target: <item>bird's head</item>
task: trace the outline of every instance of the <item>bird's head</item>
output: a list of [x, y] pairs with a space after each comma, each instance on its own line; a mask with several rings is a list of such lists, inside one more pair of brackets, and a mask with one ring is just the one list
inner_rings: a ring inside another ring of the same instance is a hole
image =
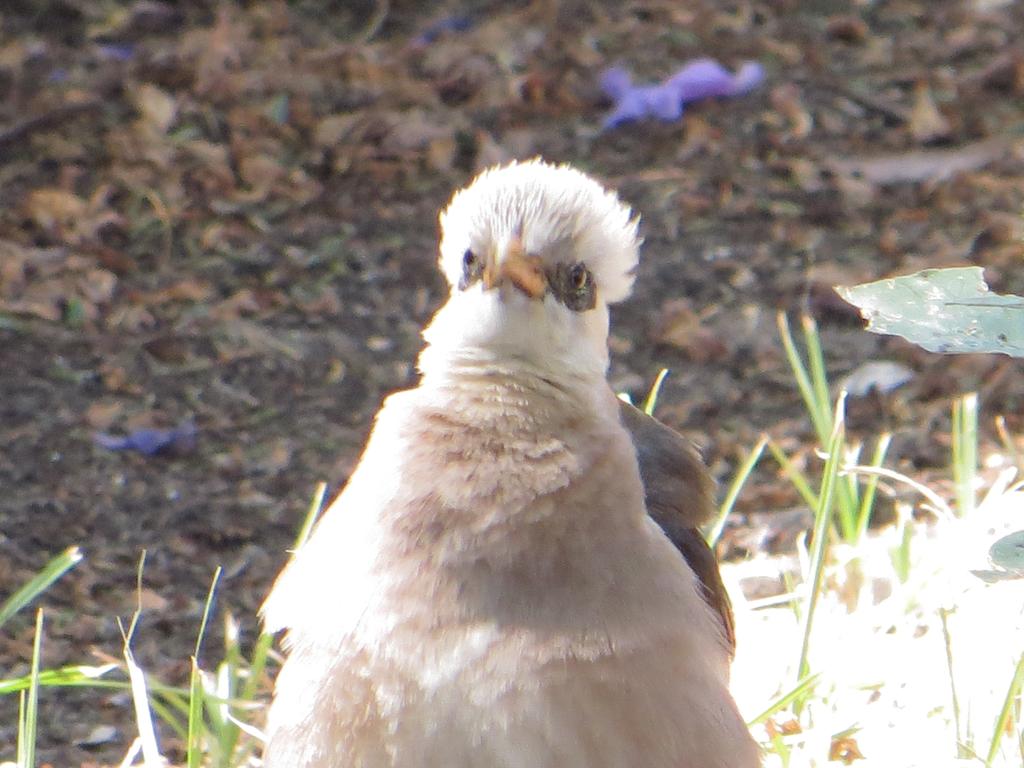
[[638, 221], [616, 195], [576, 169], [535, 160], [489, 169], [456, 194], [440, 218], [442, 233], [439, 262], [452, 292], [423, 334], [428, 344], [419, 361], [425, 375], [463, 361], [523, 362], [536, 369], [603, 375], [607, 367], [608, 306], [629, 296], [638, 259]]

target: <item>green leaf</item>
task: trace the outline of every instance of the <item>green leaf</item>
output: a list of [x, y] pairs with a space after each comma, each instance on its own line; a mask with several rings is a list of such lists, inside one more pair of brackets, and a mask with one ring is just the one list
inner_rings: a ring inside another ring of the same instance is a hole
[[991, 563], [998, 568], [1018, 576], [1024, 576], [1024, 531], [1016, 531], [997, 540], [991, 547], [988, 554]]
[[858, 307], [868, 323], [868, 330], [882, 334], [898, 335], [932, 352], [947, 353], [999, 353], [1024, 358], [1024, 297], [991, 293], [979, 267], [928, 270], [850, 287], [836, 286], [836, 290], [845, 300]]

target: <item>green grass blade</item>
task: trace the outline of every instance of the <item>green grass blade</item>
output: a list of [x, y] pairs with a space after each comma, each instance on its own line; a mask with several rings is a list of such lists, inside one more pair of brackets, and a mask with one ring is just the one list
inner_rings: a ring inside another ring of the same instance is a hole
[[261, 633], [256, 642], [252, 655], [246, 679], [239, 697], [244, 701], [251, 701], [255, 696], [266, 665], [267, 660], [275, 637], [269, 633]]
[[785, 313], [781, 312], [777, 316], [777, 323], [785, 352], [799, 390], [812, 421], [813, 426], [823, 445], [827, 440], [830, 429], [827, 417], [822, 419], [821, 409], [817, 406], [814, 386], [807, 368], [796, 348], [789, 324], [788, 318]]
[[771, 737], [772, 745], [772, 753], [778, 755], [783, 768], [790, 768], [791, 764], [791, 750], [785, 742], [781, 733], [775, 731]]
[[845, 395], [841, 394], [837, 401], [833, 421], [833, 430], [827, 445], [828, 456], [823, 472], [821, 489], [818, 495], [818, 503], [815, 513], [814, 529], [809, 564], [811, 579], [809, 586], [807, 607], [805, 612], [801, 646], [798, 668], [798, 681], [809, 675], [809, 661], [810, 641], [816, 607], [821, 593], [827, 549], [828, 534], [832, 513], [839, 470], [842, 460], [842, 449], [844, 441], [844, 417]]
[[[233, 750], [239, 734], [237, 726], [233, 723], [230, 709], [228, 703], [220, 703], [210, 708], [217, 713], [211, 719], [218, 745], [218, 758], [216, 765], [223, 768], [229, 768], [230, 764], [229, 756]], [[228, 664], [220, 664], [215, 679], [215, 689], [218, 695], [224, 697], [230, 697], [232, 690], [232, 683], [234, 671]]]
[[[801, 323], [807, 355], [806, 363], [797, 348], [786, 315], [779, 312], [778, 319], [779, 332], [789, 364], [820, 444], [824, 448], [830, 439], [833, 430], [832, 409], [826, 365], [817, 325], [813, 318], [805, 314], [801, 316]], [[836, 488], [837, 521], [843, 540], [852, 541], [856, 532], [859, 494], [856, 476], [841, 477]]]
[[[867, 531], [874, 508], [874, 501], [880, 477], [876, 472], [868, 475], [857, 516], [856, 529], [852, 543], [857, 544]], [[878, 469], [884, 461], [886, 455], [892, 440], [892, 434], [887, 432], [879, 436], [868, 467], [872, 469]]]
[[308, 539], [315, 524], [323, 508], [327, 485], [324, 481], [317, 484], [317, 485], [305, 518], [295, 541], [294, 550], [297, 551], [303, 546]]
[[65, 573], [84, 558], [78, 546], [72, 546], [52, 559], [34, 576], [0, 605], [0, 627], [16, 613], [29, 604]]
[[[837, 482], [836, 513], [835, 515], [842, 540], [848, 543], [854, 543], [856, 539], [860, 500], [858, 477], [854, 474], [841, 474]], [[859, 445], [854, 451], [848, 451], [845, 442], [841, 448], [844, 453], [843, 465], [858, 464], [860, 449]]]
[[[240, 634], [240, 626], [229, 611], [225, 616], [224, 622], [225, 644], [225, 653], [224, 664], [230, 672], [229, 680], [231, 692], [225, 697], [229, 699], [234, 698], [235, 684], [239, 677], [239, 671], [243, 668], [245, 661], [242, 651], [239, 638]], [[226, 692], [221, 691], [221, 696]]]
[[[263, 633], [257, 638], [239, 695], [239, 702], [244, 704], [253, 702], [258, 691], [274, 639], [273, 635], [269, 633]], [[236, 717], [233, 723], [238, 731], [252, 732], [251, 726], [238, 724]], [[242, 764], [237, 760], [234, 765]]]
[[[187, 688], [168, 686], [154, 680], [150, 685], [150, 690], [154, 697], [154, 701], [158, 700], [164, 703], [164, 711], [169, 713], [173, 712], [183, 718], [187, 718], [190, 705], [190, 690]], [[185, 734], [185, 725], [179, 720], [183, 739]]]
[[977, 421], [978, 399], [977, 393], [968, 393], [954, 401], [952, 412], [952, 466], [957, 498], [957, 513], [961, 518], [973, 514], [976, 503], [975, 484], [977, 472]]
[[186, 739], [186, 761], [188, 768], [199, 768], [203, 757], [202, 746], [203, 724], [202, 716], [203, 708], [203, 692], [200, 671], [197, 658], [193, 655], [190, 674], [188, 723]]
[[899, 505], [897, 512], [897, 530], [898, 544], [890, 552], [891, 561], [900, 583], [905, 583], [909, 580], [911, 568], [911, 547], [913, 539], [912, 511], [908, 505]]
[[811, 316], [804, 314], [801, 319], [810, 370], [810, 376], [812, 388], [812, 402], [808, 405], [814, 409], [812, 416], [815, 424], [823, 428], [818, 431], [819, 439], [823, 447], [830, 438], [832, 409], [824, 356], [816, 323]]
[[812, 510], [818, 507], [818, 495], [813, 491], [805, 474], [801, 472], [774, 441], [769, 438], [767, 445], [769, 451], [805, 502]]
[[142, 583], [147, 551], [143, 550], [140, 556], [136, 577], [137, 606], [126, 630], [119, 617], [117, 621], [123, 640], [122, 654], [129, 680], [138, 736], [145, 765], [162, 765], [164, 760], [158, 746], [152, 712], [151, 700], [144, 671], [136, 662], [130, 646], [142, 612]]
[[840, 477], [837, 483], [836, 493], [835, 516], [838, 523], [838, 531], [843, 541], [852, 543], [856, 535], [857, 521], [857, 509], [851, 496], [846, 478]]
[[794, 687], [777, 698], [763, 711], [755, 717], [747, 722], [748, 727], [762, 723], [777, 712], [787, 707], [792, 703], [807, 696], [820, 679], [820, 673], [815, 673], [807, 676], [798, 681]]
[[[83, 665], [72, 666], [50, 670], [41, 670], [38, 676], [38, 686], [43, 687], [79, 687], [89, 685], [106, 688], [124, 688], [127, 684], [111, 681], [101, 681], [97, 679], [118, 668], [117, 664], [107, 664], [98, 667]], [[32, 675], [26, 675], [22, 677], [0, 680], [0, 696], [26, 690], [31, 686]]]
[[994, 422], [1003, 450], [1009, 457], [1020, 473], [1024, 473], [1024, 461], [1013, 440], [1006, 425], [1005, 416], [999, 415], [995, 418]]
[[17, 766], [26, 766], [27, 762], [25, 753], [28, 743], [28, 737], [26, 727], [27, 691], [23, 690], [19, 692], [19, 702], [16, 762]]
[[217, 585], [223, 569], [219, 565], [216, 569], [210, 585], [205, 603], [200, 625], [196, 640], [194, 652], [194, 656], [198, 659], [212, 609]]
[[200, 652], [214, 604], [214, 597], [222, 570], [218, 565], [209, 587], [191, 661], [188, 708], [188, 721], [186, 759], [189, 768], [197, 768], [200, 764], [202, 753], [201, 749], [204, 726], [202, 715], [204, 702], [204, 694], [199, 663]]
[[37, 611], [30, 671], [31, 684], [22, 699], [24, 704], [23, 715], [19, 717], [19, 740], [18, 744], [19, 768], [35, 768], [36, 762], [35, 749], [36, 745], [38, 718], [38, 703], [40, 667], [43, 626], [43, 609]]
[[705, 537], [710, 547], [714, 548], [724, 528], [725, 523], [734, 506], [739, 494], [760, 458], [768, 441], [768, 437], [763, 435], [744, 460], [738, 469], [720, 507], [716, 518]]
[[189, 704], [184, 697], [190, 692], [186, 689], [178, 689], [181, 694], [172, 698], [158, 692], [157, 684], [151, 684], [149, 706], [167, 726], [171, 728], [180, 740], [187, 743], [188, 733], [187, 720], [181, 720], [187, 713]]
[[152, 709], [144, 672], [135, 661], [133, 654], [130, 647], [131, 634], [127, 633], [123, 651], [130, 679], [132, 697], [136, 719], [136, 724], [141, 742], [145, 765], [163, 765], [163, 758], [157, 745], [156, 734], [152, 713]]
[[986, 766], [992, 766], [998, 753], [1001, 740], [1003, 735], [1006, 731], [1012, 715], [1015, 701], [1020, 694], [1024, 678], [1024, 654], [1018, 661], [999, 715], [995, 727], [985, 762]]
[[219, 717], [217, 717], [220, 764], [227, 768], [234, 764], [233, 757], [241, 730], [234, 724], [230, 701], [234, 700], [240, 676], [245, 661], [241, 649], [239, 639], [239, 626], [229, 612], [225, 617], [225, 659], [218, 671], [217, 693], [228, 701], [219, 706]]
[[[833, 419], [826, 365], [817, 325], [813, 318], [806, 314], [801, 316], [804, 343], [807, 351], [806, 362], [797, 349], [786, 315], [782, 312], [778, 316], [779, 332], [789, 364], [820, 444], [824, 447], [830, 441], [833, 430]], [[861, 503], [857, 476], [849, 475], [840, 478], [836, 486], [835, 519], [843, 539], [849, 542], [856, 541]], [[809, 499], [808, 489], [798, 487], [805, 500]], [[846, 452], [845, 443], [839, 447], [841, 452]], [[795, 483], [797, 475], [791, 474]]]
[[955, 678], [951, 637], [948, 625], [948, 616], [953, 612], [944, 608], [939, 608], [939, 615], [943, 634], [948, 674], [951, 690], [951, 699], [956, 737], [957, 757], [961, 759], [967, 758], [972, 750], [970, 746], [971, 740], [970, 736], [964, 734], [962, 712]]
[[642, 409], [647, 415], [652, 416], [654, 411], [659, 394], [663, 383], [669, 373], [669, 369], [663, 367], [659, 372], [642, 405]]

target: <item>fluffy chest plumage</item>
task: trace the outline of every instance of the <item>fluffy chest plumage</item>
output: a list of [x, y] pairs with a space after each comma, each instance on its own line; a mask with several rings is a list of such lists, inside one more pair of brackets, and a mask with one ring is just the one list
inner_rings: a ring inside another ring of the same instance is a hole
[[473, 411], [437, 407], [430, 392], [388, 402], [358, 470], [311, 540], [282, 578], [268, 603], [269, 619], [290, 627], [291, 655], [280, 675], [270, 721], [269, 766], [428, 768], [591, 768], [639, 765], [670, 768], [755, 765], [755, 758], [735, 759], [735, 745], [745, 746], [744, 730], [726, 690], [728, 656], [718, 627], [682, 558], [646, 514], [633, 448], [615, 415], [584, 419], [556, 401], [530, 401], [530, 394], [512, 390], [474, 404]]
[[[278, 717], [266, 758], [268, 765], [319, 768], [580, 768], [746, 768], [757, 764], [756, 753], [718, 677], [670, 637], [632, 652], [613, 652], [594, 658], [570, 658], [538, 664], [530, 644], [514, 637], [488, 638], [469, 638], [443, 681], [408, 675], [366, 649], [329, 657], [306, 657], [302, 666], [290, 665], [281, 672], [273, 717]], [[298, 710], [303, 717], [288, 718]]]

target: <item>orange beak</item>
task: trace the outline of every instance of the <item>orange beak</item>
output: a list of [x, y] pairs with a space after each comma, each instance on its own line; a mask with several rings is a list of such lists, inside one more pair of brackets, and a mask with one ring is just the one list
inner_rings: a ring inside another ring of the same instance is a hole
[[548, 285], [541, 264], [541, 258], [527, 254], [519, 237], [514, 237], [507, 247], [504, 260], [497, 266], [488, 264], [484, 271], [483, 282], [485, 290], [489, 290], [508, 281], [528, 297], [538, 300], [545, 295]]

